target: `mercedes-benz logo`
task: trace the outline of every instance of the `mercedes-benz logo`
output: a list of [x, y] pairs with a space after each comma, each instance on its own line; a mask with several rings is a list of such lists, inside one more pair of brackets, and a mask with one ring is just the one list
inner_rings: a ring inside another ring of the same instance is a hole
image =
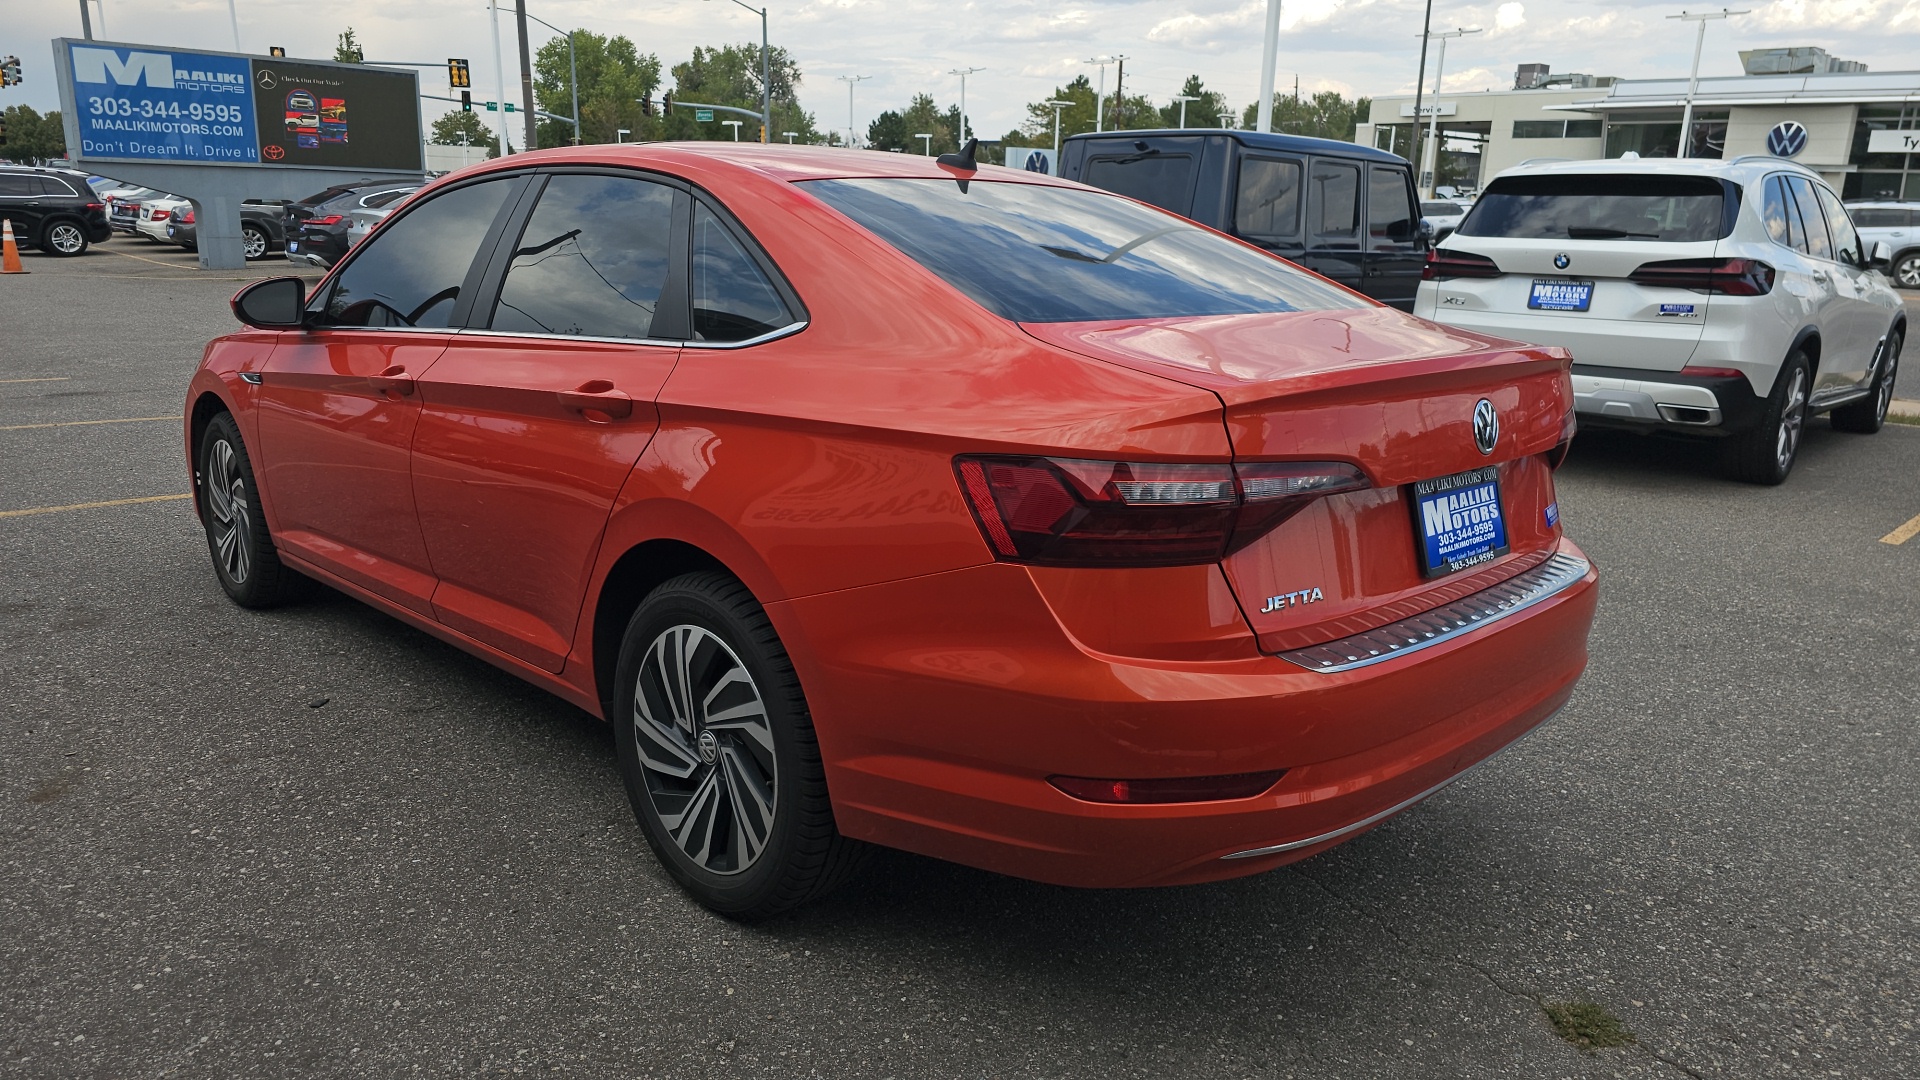
[[273, 89], [277, 84], [277, 78], [271, 69], [262, 68], [256, 72], [256, 80], [259, 86], [266, 89]]
[[1483, 398], [1476, 404], [1473, 414], [1473, 433], [1476, 446], [1483, 455], [1490, 455], [1497, 445], [1499, 434], [1499, 423], [1496, 409], [1489, 400]]
[[1570, 264], [1570, 256], [1564, 252], [1555, 254], [1552, 261], [1555, 268], [1563, 270], [1567, 269]]

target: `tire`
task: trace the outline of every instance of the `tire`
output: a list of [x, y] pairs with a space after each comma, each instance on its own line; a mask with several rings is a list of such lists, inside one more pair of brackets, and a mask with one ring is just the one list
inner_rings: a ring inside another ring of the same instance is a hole
[[248, 260], [255, 260], [266, 256], [272, 249], [271, 242], [265, 231], [255, 225], [242, 224], [242, 242], [244, 258]]
[[835, 825], [815, 733], [797, 675], [766, 614], [744, 585], [724, 573], [707, 571], [678, 576], [652, 591], [629, 620], [617, 664], [612, 719], [625, 790], [647, 841], [670, 875], [699, 903], [723, 915], [745, 921], [763, 919], [825, 894], [845, 881], [863, 860], [865, 846], [840, 836]]
[[1892, 400], [1903, 339], [1902, 330], [1896, 329], [1890, 332], [1868, 396], [1858, 401], [1834, 410], [1831, 414], [1831, 424], [1837, 430], [1868, 435], [1878, 432], [1884, 424]]
[[85, 229], [78, 223], [68, 219], [56, 219], [46, 226], [41, 246], [47, 254], [57, 257], [75, 257], [83, 254], [88, 250], [89, 242]]
[[1806, 425], [1808, 397], [1811, 383], [1810, 366], [1805, 354], [1796, 349], [1787, 359], [1776, 379], [1775, 387], [1767, 402], [1761, 421], [1751, 430], [1728, 438], [1723, 449], [1723, 464], [1729, 476], [1740, 481], [1769, 486], [1781, 484], [1791, 472]]
[[1920, 251], [1914, 251], [1899, 256], [1890, 268], [1889, 276], [1897, 287], [1905, 289], [1920, 289]]
[[301, 579], [279, 561], [267, 527], [249, 457], [232, 416], [222, 412], [207, 425], [197, 450], [195, 481], [202, 520], [217, 578], [228, 596], [243, 607], [262, 609], [276, 606], [295, 595]]

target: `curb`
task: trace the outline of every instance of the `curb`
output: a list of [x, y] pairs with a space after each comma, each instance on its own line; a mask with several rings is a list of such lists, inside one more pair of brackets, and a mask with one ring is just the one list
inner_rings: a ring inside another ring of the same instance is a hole
[[1899, 416], [1920, 418], [1920, 400], [1896, 398], [1891, 401], [1888, 410], [1889, 414]]

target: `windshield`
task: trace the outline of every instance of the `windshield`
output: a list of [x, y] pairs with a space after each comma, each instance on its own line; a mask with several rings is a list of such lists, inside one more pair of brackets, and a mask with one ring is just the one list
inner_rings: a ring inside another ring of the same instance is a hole
[[1494, 180], [1458, 230], [1459, 235], [1529, 239], [1647, 240], [1665, 242], [1712, 241], [1728, 234], [1732, 225], [1725, 211], [1726, 188], [1718, 179], [1692, 176], [1572, 174], [1566, 175], [1506, 177]]
[[1096, 191], [974, 180], [963, 190], [954, 180], [836, 179], [802, 182], [802, 186], [935, 273], [987, 309], [1007, 319], [1024, 322], [1069, 322], [1366, 307], [1366, 302], [1262, 252], [1196, 226], [1187, 220]]

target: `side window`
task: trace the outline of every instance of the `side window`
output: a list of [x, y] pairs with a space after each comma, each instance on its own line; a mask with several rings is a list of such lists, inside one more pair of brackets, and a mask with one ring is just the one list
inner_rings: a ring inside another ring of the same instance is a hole
[[1392, 166], [1370, 165], [1367, 216], [1370, 248], [1409, 243], [1413, 240], [1418, 216], [1413, 205], [1409, 177], [1407, 170]]
[[633, 177], [562, 174], [550, 179], [514, 250], [492, 317], [490, 327], [498, 331], [636, 339], [648, 338], [672, 266], [671, 238], [676, 189]]
[[324, 307], [325, 322], [335, 326], [447, 328], [475, 256], [517, 182], [508, 178], [462, 187], [434, 196], [399, 219], [360, 249], [341, 273]]
[[25, 197], [38, 194], [38, 185], [34, 183], [34, 177], [24, 174], [10, 174], [0, 173], [0, 197]]
[[1358, 239], [1359, 225], [1359, 168], [1351, 163], [1315, 160], [1312, 165], [1309, 211], [1310, 231], [1314, 237], [1327, 240]]
[[1804, 245], [1796, 245], [1789, 224], [1790, 209], [1784, 186], [1784, 178], [1776, 175], [1768, 178], [1765, 185], [1762, 209], [1762, 221], [1769, 238], [1776, 244], [1787, 247], [1800, 246], [1804, 251]]
[[1244, 156], [1240, 163], [1235, 205], [1235, 233], [1242, 236], [1289, 237], [1298, 235], [1302, 165], [1299, 160]]
[[1844, 207], [1832, 191], [1824, 186], [1816, 186], [1815, 189], [1833, 241], [1836, 260], [1856, 267], [1862, 263], [1861, 244], [1856, 231]]
[[759, 336], [795, 321], [779, 291], [729, 227], [705, 205], [696, 201], [693, 220], [692, 315], [695, 340], [713, 342], [733, 342]]
[[73, 185], [64, 178], [44, 175], [41, 179], [47, 195], [61, 197], [78, 197], [80, 193], [75, 190]]
[[1805, 231], [1807, 252], [1817, 258], [1834, 259], [1833, 249], [1818, 200], [1814, 193], [1812, 183], [1804, 177], [1788, 176], [1785, 180], [1794, 197], [1799, 213], [1799, 220]]

